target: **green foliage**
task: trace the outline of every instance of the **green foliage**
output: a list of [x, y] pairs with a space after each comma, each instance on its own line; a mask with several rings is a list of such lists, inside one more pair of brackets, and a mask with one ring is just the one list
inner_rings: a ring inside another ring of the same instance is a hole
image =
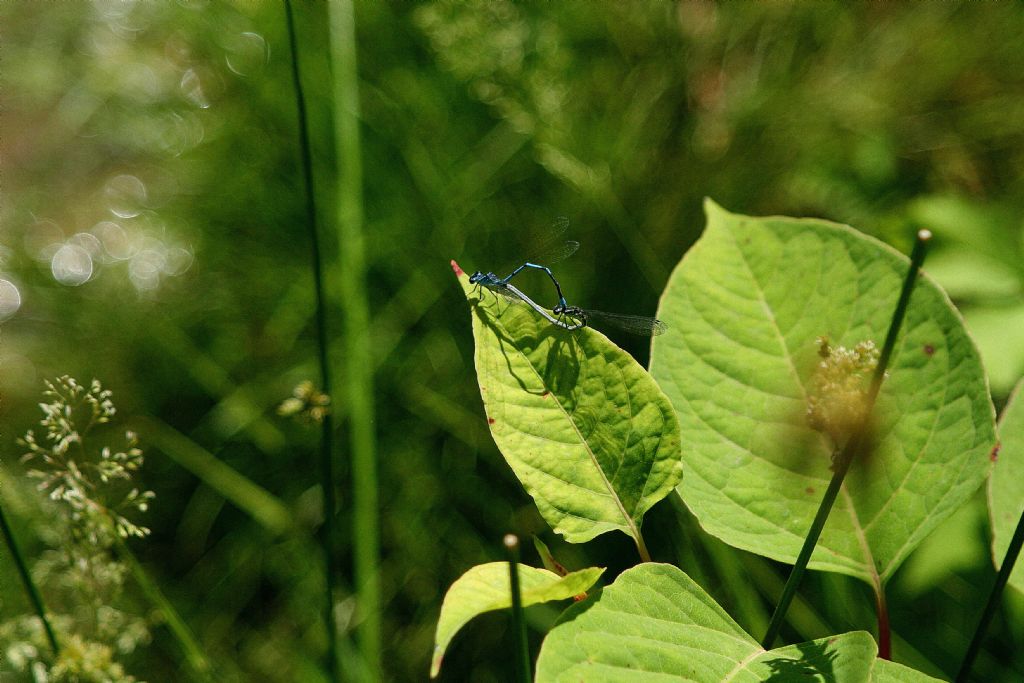
[[[873, 411], [868, 414], [867, 383], [880, 359], [873, 339], [885, 335], [908, 260], [844, 226], [818, 221], [736, 216], [707, 201], [708, 226], [703, 237], [684, 258], [668, 283], [659, 315], [671, 324], [671, 332], [654, 342], [652, 369], [674, 402], [689, 449], [683, 456], [697, 482], [684, 479], [678, 490], [706, 529], [732, 544], [792, 563], [809, 527], [836, 455], [862, 428], [869, 431], [867, 447], [812, 558], [819, 567], [850, 574], [871, 583], [884, 606], [882, 587], [905, 557], [926, 535], [966, 502], [989, 472], [984, 456], [994, 441], [994, 415], [977, 352], [944, 292], [925, 278], [917, 286]], [[714, 600], [675, 566], [646, 564], [623, 572], [612, 586], [566, 612], [545, 639], [537, 668], [539, 680], [644, 680], [644, 676], [715, 681], [734, 676], [787, 680], [817, 673], [836, 680], [929, 680], [928, 676], [904, 667], [874, 667], [877, 650], [869, 635], [853, 633], [765, 652]], [[520, 302], [471, 285], [465, 273], [452, 263], [473, 308], [479, 382], [494, 440], [555, 530], [574, 496], [539, 493], [530, 476], [560, 456], [550, 445], [564, 442], [557, 429], [566, 417], [575, 429], [579, 414], [592, 410], [605, 425], [623, 418], [582, 399], [595, 396], [612, 408], [635, 403], [616, 398], [616, 373], [607, 373], [587, 344]], [[591, 389], [575, 391], [589, 364], [597, 380]], [[579, 480], [578, 465], [556, 478], [569, 484]], [[554, 565], [549, 549], [537, 542], [544, 564]], [[647, 427], [653, 437], [664, 420]]]
[[647, 563], [623, 572], [611, 586], [569, 610], [545, 640], [537, 664], [537, 681], [693, 681], [697, 683], [716, 683], [720, 681], [801, 681], [818, 676], [837, 683], [868, 681], [877, 651], [869, 633], [857, 632], [767, 651], [745, 632], [686, 574], [672, 565]]
[[1021, 296], [1024, 291], [1024, 236], [1018, 212], [1001, 205], [980, 204], [955, 196], [924, 196], [910, 203], [908, 210], [913, 220], [932, 229], [943, 248], [929, 258], [928, 271], [956, 301], [974, 338], [977, 342], [995, 395], [1005, 396], [1024, 373], [1024, 303]]
[[631, 357], [594, 329], [566, 330], [554, 326], [530, 309], [469, 283], [469, 278], [453, 264], [472, 307], [478, 379], [492, 435], [499, 448], [551, 527], [572, 543], [584, 542], [614, 529], [632, 537], [647, 560], [640, 527], [644, 513], [672, 491], [683, 475], [678, 424], [669, 401], [646, 372]]
[[942, 679], [937, 679], [905, 666], [888, 660], [876, 659], [871, 674], [871, 683], [926, 683], [939, 681]]
[[[446, 649], [457, 632], [474, 617], [485, 612], [509, 608], [511, 604], [509, 567], [507, 562], [494, 562], [473, 567], [454, 582], [445, 595], [437, 625], [430, 677], [437, 677]], [[593, 586], [604, 572], [602, 568], [590, 568], [563, 575], [546, 570], [518, 564], [522, 604], [524, 608], [535, 604], [572, 598], [583, 594]]]
[[[996, 568], [1000, 567], [1015, 530], [1024, 512], [1024, 401], [1021, 397], [1023, 380], [1014, 391], [1000, 418], [999, 424], [1000, 446], [996, 454], [996, 462], [988, 483], [989, 511], [992, 528], [992, 553]], [[1024, 563], [1018, 560], [1007, 582], [1019, 591], [1024, 592]]]
[[[478, 399], [464, 298], [451, 284], [448, 258], [490, 269], [520, 254], [522, 232], [567, 214], [585, 247], [557, 273], [573, 299], [603, 310], [652, 313], [669, 272], [701, 230], [704, 195], [742, 213], [819, 216], [848, 223], [905, 251], [914, 228], [931, 227], [937, 235], [927, 268], [963, 311], [1001, 405], [1021, 375], [1020, 216], [1024, 215], [1024, 49], [1024, 14], [1015, 3], [455, 2], [384, 3], [355, 1], [366, 222], [367, 283], [379, 461], [386, 676], [399, 682], [424, 678], [444, 589], [468, 568], [492, 558], [488, 543], [509, 531], [541, 533], [547, 526], [492, 442]], [[281, 3], [3, 2], [0, 277], [20, 291], [20, 309], [11, 314], [10, 288], [0, 283], [0, 405], [5, 415], [2, 495], [30, 559], [45, 551], [36, 493], [20, 468], [14, 438], [36, 422], [40, 377], [103, 376], [146, 448], [145, 485], [159, 500], [144, 516], [154, 538], [135, 544], [141, 561], [218, 662], [220, 681], [323, 681], [322, 563], [314, 537], [325, 516], [314, 461], [318, 429], [274, 414], [298, 383], [317, 374], [309, 246], [299, 181], [295, 111]], [[904, 570], [889, 585], [897, 658], [932, 674], [955, 671], [964, 646], [963, 619], [985, 601], [992, 579], [988, 527], [972, 521], [939, 553], [913, 557], [915, 590], [903, 592]], [[684, 509], [677, 517], [662, 504], [645, 515], [651, 555], [681, 565], [747, 629], [770, 607], [786, 570], [708, 536]], [[315, 178], [328, 215], [336, 176], [324, 6], [301, 2], [295, 8], [310, 109]], [[791, 613], [792, 643], [873, 627], [874, 617], [858, 580], [811, 572]], [[362, 664], [350, 634], [359, 619], [352, 578], [350, 453], [339, 450], [340, 596], [336, 608], [343, 665], [357, 676]], [[507, 644], [497, 630], [468, 628], [441, 675], [451, 681], [507, 681]], [[551, 543], [556, 556], [571, 567], [607, 566], [612, 577], [636, 557], [624, 536], [607, 533], [586, 544]], [[978, 680], [1018, 680], [1024, 673], [1013, 617], [995, 628], [977, 663]], [[179, 651], [163, 644], [136, 650], [124, 667], [142, 679], [161, 681], [187, 666]], [[51, 256], [68, 242], [92, 257], [92, 277], [79, 287], [59, 283], [51, 269]], [[343, 358], [342, 300], [334, 295], [330, 312], [331, 357]], [[28, 612], [18, 584], [0, 581], [3, 615]], [[347, 399], [331, 395], [340, 444], [346, 441]], [[646, 365], [647, 344], [623, 338], [621, 345]], [[0, 552], [0, 576], [14, 576], [8, 556]], [[554, 616], [540, 605], [530, 611], [539, 624]]]
[[[708, 225], [703, 237], [685, 256], [669, 281], [658, 315], [672, 327], [653, 344], [652, 373], [671, 398], [682, 422], [688, 471], [679, 492], [707, 531], [740, 548], [793, 563], [829, 480], [832, 454], [850, 437], [839, 428], [850, 421], [836, 417], [828, 430], [814, 430], [819, 404], [844, 403], [858, 420], [861, 410], [845, 384], [815, 380], [816, 372], [842, 372], [820, 360], [821, 338], [848, 347], [885, 337], [908, 259], [846, 227], [817, 221], [731, 215], [708, 201]], [[956, 312], [940, 289], [924, 277], [917, 286], [871, 422], [873, 449], [861, 467], [848, 477], [809, 566], [847, 573], [875, 585], [886, 582], [911, 550], [980, 486], [989, 469], [988, 453], [994, 444], [994, 413], [978, 355]], [[823, 390], [840, 392], [838, 396], [812, 395]]]

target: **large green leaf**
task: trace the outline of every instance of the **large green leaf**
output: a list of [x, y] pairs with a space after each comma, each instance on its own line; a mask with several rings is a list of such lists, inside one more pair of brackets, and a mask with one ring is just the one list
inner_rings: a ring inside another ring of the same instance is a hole
[[941, 680], [900, 664], [881, 659], [876, 659], [871, 675], [871, 683], [937, 683]]
[[[511, 607], [509, 565], [505, 562], [494, 562], [473, 567], [454, 582], [447, 592], [443, 601], [435, 636], [435, 644], [430, 676], [435, 678], [439, 672], [446, 649], [457, 632], [474, 617], [485, 612]], [[545, 602], [572, 598], [588, 590], [602, 575], [604, 568], [589, 568], [561, 576], [553, 572], [520, 564], [518, 568], [522, 603], [524, 607]]]
[[544, 641], [537, 664], [537, 683], [553, 681], [600, 683], [605, 681], [642, 682], [691, 681], [695, 683], [758, 681], [805, 681], [822, 679], [836, 683], [868, 682], [877, 650], [873, 638], [865, 632], [856, 632], [767, 651], [737, 625], [713, 599], [682, 571], [671, 565], [644, 563], [622, 573], [614, 583], [582, 603], [570, 608]]
[[644, 547], [639, 529], [643, 513], [671, 492], [682, 476], [679, 425], [671, 404], [648, 373], [634, 359], [590, 327], [569, 332], [552, 324], [525, 305], [515, 305], [485, 289], [473, 288], [466, 275], [452, 262], [472, 307], [478, 378], [492, 436], [510, 466], [534, 500], [546, 521], [570, 542], [585, 542], [606, 531], [622, 530]]
[[[1021, 395], [1024, 387], [1024, 380], [1018, 383], [1000, 417], [999, 430], [1001, 444], [994, 469], [989, 480], [989, 509], [993, 532], [992, 550], [995, 564], [1000, 567], [1020, 518], [1024, 511], [1024, 399]], [[1018, 559], [1007, 583], [1024, 593], [1024, 560]]]
[[[785, 562], [794, 562], [831, 475], [832, 438], [810, 428], [807, 413], [819, 363], [819, 336], [847, 349], [869, 339], [881, 348], [909, 262], [902, 254], [845, 226], [815, 220], [755, 218], [731, 214], [708, 201], [706, 232], [678, 265], [663, 296], [659, 314], [671, 327], [653, 346], [651, 370], [679, 413], [686, 447], [687, 474], [678, 491], [707, 531], [735, 546]], [[950, 300], [924, 273], [918, 282], [873, 415], [875, 447], [869, 464], [851, 470], [812, 557], [810, 566], [860, 577], [880, 587], [912, 549], [981, 485], [989, 468], [989, 453], [995, 441], [994, 412], [977, 352]]]

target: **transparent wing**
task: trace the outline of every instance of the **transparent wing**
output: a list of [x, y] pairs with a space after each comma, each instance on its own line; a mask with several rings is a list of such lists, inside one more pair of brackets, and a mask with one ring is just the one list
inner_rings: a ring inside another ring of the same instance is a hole
[[479, 283], [482, 288], [495, 294], [508, 302], [518, 304], [525, 304], [526, 302], [521, 298], [511, 291], [506, 286], [499, 284], [495, 284], [486, 282]]
[[665, 332], [668, 328], [667, 324], [655, 318], [642, 316], [628, 315], [585, 309], [581, 311], [586, 318], [588, 326], [593, 321], [600, 325], [605, 324], [635, 334], [645, 336], [656, 336]]
[[532, 256], [529, 260], [534, 263], [549, 266], [556, 264], [572, 256], [580, 247], [580, 243], [576, 241], [571, 240], [555, 245], [545, 252]]
[[566, 231], [569, 226], [569, 217], [562, 216], [555, 219], [551, 226], [538, 238], [535, 248], [530, 251], [529, 256], [526, 260], [530, 262], [548, 266], [553, 265], [568, 258], [577, 251], [580, 245], [577, 241], [563, 239]]

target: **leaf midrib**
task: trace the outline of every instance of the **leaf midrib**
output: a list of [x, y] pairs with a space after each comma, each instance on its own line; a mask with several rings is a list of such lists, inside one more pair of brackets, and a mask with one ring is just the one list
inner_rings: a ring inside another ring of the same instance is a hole
[[[626, 511], [621, 499], [601, 467], [592, 448], [583, 436], [571, 415], [562, 404], [556, 392], [547, 383], [527, 355], [514, 344], [509, 344], [520, 356], [552, 398], [553, 402], [563, 414], [584, 447], [592, 465], [597, 471], [605, 488], [625, 521], [625, 525], [631, 535], [635, 540], [639, 539], [639, 530], [634, 521]], [[500, 322], [500, 318], [487, 315], [494, 325], [499, 326], [509, 339], [514, 338], [510, 330]], [[587, 521], [596, 522], [601, 520], [587, 519]], [[559, 508], [565, 515], [569, 513]]]
[[[764, 294], [764, 289], [755, 274], [734, 230], [726, 229], [745, 268], [763, 309], [767, 320], [776, 336], [785, 359], [793, 376], [794, 383], [800, 388], [805, 404], [808, 402], [807, 391], [801, 380], [785, 337], [782, 333], [774, 316], [773, 309], [769, 306]], [[846, 484], [844, 481], [841, 485], [850, 518], [863, 553], [861, 564], [874, 581], [878, 582], [878, 573], [870, 547], [866, 541], [865, 530], [861, 524]]]

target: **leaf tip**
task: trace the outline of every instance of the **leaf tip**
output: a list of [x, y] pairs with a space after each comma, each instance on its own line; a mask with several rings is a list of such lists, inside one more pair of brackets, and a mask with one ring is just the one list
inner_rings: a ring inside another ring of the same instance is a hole
[[715, 213], [728, 213], [725, 209], [711, 198], [706, 196], [703, 201], [704, 215], [709, 216]]
[[461, 268], [457, 262], [453, 259], [449, 262], [456, 276], [460, 278], [465, 275], [464, 271]]

